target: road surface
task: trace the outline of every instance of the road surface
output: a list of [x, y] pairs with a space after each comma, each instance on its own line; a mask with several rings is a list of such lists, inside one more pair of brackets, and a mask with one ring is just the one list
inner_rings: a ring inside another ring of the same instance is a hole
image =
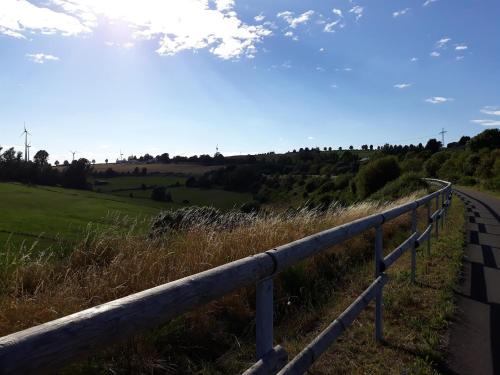
[[450, 373], [461, 374], [500, 374], [500, 199], [484, 193], [464, 188], [455, 189], [456, 194], [465, 202], [467, 211], [467, 243], [465, 251], [463, 280], [457, 293], [458, 313], [456, 322], [451, 326], [449, 347], [448, 366]]

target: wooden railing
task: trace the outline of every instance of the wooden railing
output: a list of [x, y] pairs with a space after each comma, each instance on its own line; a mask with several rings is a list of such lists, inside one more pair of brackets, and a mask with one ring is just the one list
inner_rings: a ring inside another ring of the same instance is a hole
[[[383, 289], [388, 280], [385, 272], [406, 250], [411, 250], [411, 281], [415, 280], [417, 248], [427, 241], [427, 252], [430, 252], [430, 238], [433, 226], [437, 237], [451, 199], [451, 184], [445, 181], [426, 179], [430, 184], [439, 185], [439, 190], [414, 201], [310, 236], [259, 254], [251, 256], [119, 299], [37, 326], [0, 338], [0, 374], [24, 374], [55, 370], [105, 347], [160, 325], [185, 312], [219, 298], [245, 286], [256, 285], [256, 352], [258, 361], [244, 374], [303, 374], [314, 362], [356, 318], [371, 301], [375, 299], [375, 340], [382, 340], [382, 307]], [[341, 315], [292, 360], [288, 364], [286, 351], [280, 346], [274, 346], [273, 325], [273, 278], [284, 269], [372, 228], [376, 233], [374, 246], [375, 268], [375, 280]], [[410, 212], [412, 213], [412, 233], [407, 239], [387, 256], [383, 256], [383, 223]], [[427, 205], [428, 226], [421, 234], [417, 230], [417, 208]], [[431, 214], [431, 207], [435, 201], [435, 212]]]

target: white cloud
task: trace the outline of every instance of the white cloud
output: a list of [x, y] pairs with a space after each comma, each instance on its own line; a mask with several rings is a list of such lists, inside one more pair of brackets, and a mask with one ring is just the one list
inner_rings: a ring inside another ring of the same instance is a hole
[[323, 67], [319, 66], [318, 65], [315, 69], [315, 70], [320, 72], [324, 72], [325, 70]]
[[464, 59], [464, 56], [456, 56], [456, 60], [459, 61]]
[[319, 52], [325, 52], [325, 48], [321, 47], [319, 50]]
[[398, 83], [400, 84], [396, 84], [395, 83], [394, 88], [400, 89], [404, 89], [412, 86], [412, 84], [410, 83]]
[[471, 120], [472, 123], [475, 123], [484, 126], [492, 126], [497, 127], [495, 126], [500, 126], [500, 120], [482, 119], [477, 119], [475, 120]]
[[436, 51], [434, 51], [430, 53], [430, 56], [433, 57], [439, 57], [440, 55], [440, 53]]
[[312, 136], [308, 136], [307, 139], [309, 140], [313, 140], [316, 138]]
[[288, 69], [292, 68], [291, 62], [290, 61], [286, 61], [280, 66], [283, 68]]
[[288, 37], [295, 41], [298, 41], [299, 39], [293, 32], [289, 30], [290, 31], [286, 31], [284, 34], [285, 37]]
[[423, 4], [423, 6], [428, 6], [437, 1], [438, 0], [426, 0]]
[[406, 14], [410, 11], [410, 8], [404, 8], [406, 9], [401, 9], [403, 10], [393, 12], [393, 17], [396, 18], [402, 16]]
[[91, 32], [91, 29], [86, 26], [77, 18], [71, 15], [59, 12], [43, 7], [38, 7], [25, 0], [2, 0], [0, 11], [0, 33], [9, 36], [16, 38], [26, 38], [25, 34], [33, 33], [53, 34], [58, 33], [67, 36]]
[[103, 42], [108, 46], [121, 48], [128, 49], [132, 48], [136, 45], [132, 42], [128, 42], [122, 43], [109, 41], [105, 41], [107, 42]]
[[455, 50], [460, 51], [467, 50], [468, 48], [468, 46], [466, 45], [457, 45], [455, 48]]
[[481, 109], [480, 112], [485, 114], [497, 116], [500, 116], [500, 107], [486, 106]]
[[285, 20], [291, 28], [295, 28], [301, 24], [306, 24], [311, 18], [314, 14], [315, 13], [313, 10], [309, 10], [305, 12], [296, 17], [294, 17], [294, 12], [288, 11], [284, 11], [277, 14], [277, 17]]
[[436, 97], [431, 97], [424, 100], [427, 102], [433, 104], [441, 104], [455, 100], [452, 98], [440, 97], [434, 96]]
[[436, 42], [436, 48], [445, 48], [447, 44], [447, 43], [451, 41], [451, 38], [445, 37]]
[[418, 60], [418, 58], [417, 57], [413, 57], [409, 60], [412, 62], [417, 62]]
[[358, 5], [355, 6], [349, 10], [349, 13], [353, 13], [356, 17], [356, 20], [359, 20], [363, 15], [364, 8]]
[[338, 28], [342, 28], [344, 27], [340, 19], [329, 23], [325, 24], [323, 31], [326, 32], [330, 33], [335, 32], [335, 28], [338, 26]]
[[33, 62], [40, 64], [43, 64], [48, 61], [58, 61], [61, 59], [60, 58], [50, 54], [39, 53], [36, 53], [32, 54], [26, 54], [26, 57]]
[[334, 8], [333, 7], [332, 12], [339, 17], [343, 17], [343, 14], [341, 10], [339, 9]]
[[331, 84], [330, 87], [336, 89], [334, 88], [338, 88], [338, 85], [336, 84]]
[[258, 43], [272, 32], [263, 25], [250, 25], [242, 22], [234, 10], [234, 0], [215, 0], [210, 2], [206, 0], [144, 0], [140, 2], [131, 0], [47, 0], [45, 4], [52, 9], [38, 7], [24, 0], [2, 0], [0, 11], [0, 33], [8, 34], [19, 38], [26, 33], [59, 33], [63, 35], [75, 35], [92, 32], [100, 22], [112, 24], [120, 21], [127, 26], [132, 36], [137, 39], [157, 39], [159, 44], [156, 52], [161, 55], [172, 55], [185, 50], [207, 49], [213, 54], [223, 59], [233, 59], [254, 54]]
[[260, 22], [264, 20], [265, 18], [265, 17], [261, 12], [260, 14], [254, 17], [254, 19], [256, 22]]

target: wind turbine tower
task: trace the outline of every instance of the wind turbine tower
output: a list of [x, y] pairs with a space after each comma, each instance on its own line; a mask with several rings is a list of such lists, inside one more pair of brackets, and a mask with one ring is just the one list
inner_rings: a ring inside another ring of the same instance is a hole
[[24, 134], [25, 140], [25, 145], [24, 143], [25, 148], [25, 152], [24, 154], [26, 163], [29, 159], [29, 147], [31, 147], [32, 146], [28, 146], [28, 135], [30, 135], [32, 134], [28, 132], [26, 128], [25, 123], [24, 124], [24, 130], [21, 134], [22, 137]]
[[27, 148], [27, 159], [29, 162], [30, 158], [30, 149], [32, 146], [31, 147], [31, 142], [26, 146]]

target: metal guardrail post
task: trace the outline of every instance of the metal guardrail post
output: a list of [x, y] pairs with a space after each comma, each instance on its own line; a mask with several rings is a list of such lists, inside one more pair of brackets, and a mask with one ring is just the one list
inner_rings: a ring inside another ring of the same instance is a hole
[[[427, 225], [432, 224], [431, 221], [431, 201], [427, 202]], [[431, 252], [431, 235], [429, 235], [427, 243], [427, 255], [430, 256]], [[432, 232], [432, 228], [431, 226], [431, 230]]]
[[[416, 248], [414, 240], [413, 243], [411, 247], [411, 281], [414, 285], [415, 282], [416, 274]], [[411, 231], [413, 235], [417, 230], [417, 210], [415, 207], [412, 211], [412, 218]]]
[[[382, 225], [378, 225], [375, 229], [375, 279], [381, 275], [383, 258], [383, 232]], [[381, 342], [383, 338], [382, 313], [383, 291], [382, 287], [375, 298], [375, 338], [376, 342]]]
[[258, 282], [256, 288], [256, 353], [257, 359], [262, 359], [269, 351], [273, 350], [273, 280], [271, 276]]
[[446, 198], [446, 192], [445, 190], [442, 194], [441, 201], [442, 212], [441, 229], [444, 229], [445, 220], [446, 216], [446, 210], [447, 210], [445, 206]]
[[[436, 218], [436, 224], [435, 229], [436, 239], [440, 238], [439, 237], [439, 215], [437, 215]], [[439, 193], [436, 197], [436, 211], [438, 211], [440, 210], [439, 203], [439, 195], [440, 195]]]

